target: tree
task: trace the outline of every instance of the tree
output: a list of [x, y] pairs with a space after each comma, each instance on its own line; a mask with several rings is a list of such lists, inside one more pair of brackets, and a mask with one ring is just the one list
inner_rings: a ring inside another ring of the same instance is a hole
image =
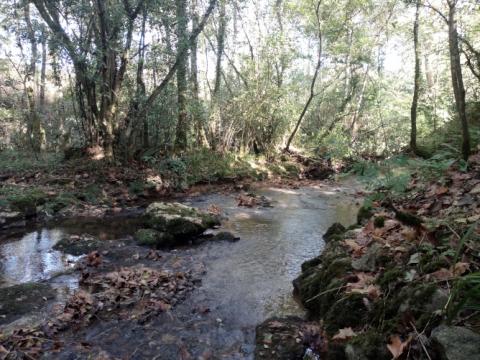
[[317, 56], [317, 62], [315, 68], [313, 77], [310, 86], [310, 91], [309, 96], [297, 121], [293, 130], [288, 139], [283, 152], [288, 152], [291, 144], [300, 126], [302, 121], [305, 116], [312, 101], [315, 95], [315, 87], [319, 71], [322, 65], [322, 47], [323, 37], [321, 23], [320, 12], [320, 8], [322, 4], [322, 0], [319, 0], [316, 5], [315, 9], [315, 13], [317, 28], [318, 49]]
[[175, 148], [178, 150], [185, 150], [187, 147], [188, 123], [187, 100], [187, 92], [188, 88], [187, 77], [187, 70], [188, 52], [182, 54], [181, 51], [186, 45], [188, 41], [187, 30], [187, 25], [188, 21], [187, 16], [187, 4], [186, 0], [175, 0], [176, 8], [176, 18], [177, 49], [178, 68], [177, 69], [177, 84], [178, 118], [176, 132]]
[[458, 0], [447, 0], [448, 10], [448, 15], [444, 15], [440, 10], [428, 3], [427, 6], [436, 12], [448, 24], [448, 35], [450, 62], [451, 79], [457, 112], [460, 121], [462, 133], [462, 153], [464, 160], [468, 160], [471, 151], [470, 140], [469, 127], [466, 114], [466, 109], [465, 90], [462, 71], [459, 43], [459, 37], [457, 27], [456, 13]]
[[414, 82], [414, 90], [412, 103], [411, 108], [411, 120], [410, 143], [410, 149], [413, 153], [417, 153], [417, 116], [418, 102], [420, 94], [421, 66], [421, 61], [419, 45], [419, 21], [420, 5], [420, 0], [416, 0], [416, 8], [414, 24], [413, 28], [414, 50], [415, 63]]

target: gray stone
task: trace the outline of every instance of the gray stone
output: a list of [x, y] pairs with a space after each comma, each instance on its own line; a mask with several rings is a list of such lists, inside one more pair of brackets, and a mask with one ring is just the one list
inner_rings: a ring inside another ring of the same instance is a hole
[[373, 243], [368, 249], [366, 253], [361, 257], [352, 261], [352, 267], [354, 270], [371, 272], [375, 270], [376, 262], [376, 257], [378, 256], [378, 252], [381, 250], [381, 246], [377, 243]]
[[480, 358], [480, 334], [474, 332], [464, 327], [441, 325], [432, 331], [431, 339], [432, 339], [443, 359], [448, 360], [471, 360]]

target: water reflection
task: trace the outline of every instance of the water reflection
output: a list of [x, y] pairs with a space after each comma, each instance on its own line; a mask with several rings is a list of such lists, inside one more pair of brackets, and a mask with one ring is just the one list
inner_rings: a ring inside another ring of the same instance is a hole
[[272, 200], [274, 208], [239, 208], [234, 196], [210, 195], [193, 201], [193, 205], [204, 207], [214, 204], [220, 206], [230, 219], [222, 226], [240, 235], [241, 240], [233, 244], [209, 244], [207, 248], [210, 255], [207, 264], [207, 273], [203, 281], [197, 299], [204, 299], [210, 307], [216, 309], [226, 321], [246, 326], [255, 324], [272, 315], [301, 315], [302, 311], [293, 298], [291, 281], [300, 273], [301, 263], [320, 254], [324, 245], [322, 237], [328, 227], [334, 222], [339, 222], [347, 226], [355, 222], [358, 205], [340, 192], [314, 188], [306, 188], [296, 190], [270, 189], [259, 192]]
[[73, 266], [76, 257], [70, 256], [54, 250], [51, 248], [63, 237], [63, 231], [56, 229], [51, 230], [47, 229], [32, 232], [24, 236], [19, 240], [0, 244], [0, 258], [1, 264], [0, 275], [6, 283], [20, 283], [44, 280], [62, 272]]

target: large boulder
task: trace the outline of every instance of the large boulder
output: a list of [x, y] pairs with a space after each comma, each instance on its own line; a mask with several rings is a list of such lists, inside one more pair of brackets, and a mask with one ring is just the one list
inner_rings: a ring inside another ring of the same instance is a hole
[[145, 222], [148, 228], [153, 229], [159, 232], [168, 234], [177, 241], [186, 240], [197, 236], [203, 233], [207, 229], [220, 224], [219, 217], [194, 208], [178, 203], [155, 202], [148, 206], [145, 213]]
[[440, 359], [445, 360], [466, 360], [477, 359], [480, 354], [480, 334], [474, 332], [464, 327], [441, 325], [433, 330], [431, 337], [436, 348], [439, 353]]

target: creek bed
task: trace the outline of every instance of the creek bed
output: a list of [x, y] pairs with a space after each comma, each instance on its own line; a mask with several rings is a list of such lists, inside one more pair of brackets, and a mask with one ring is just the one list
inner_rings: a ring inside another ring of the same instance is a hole
[[[271, 316], [303, 315], [303, 311], [293, 297], [291, 281], [299, 274], [301, 263], [320, 254], [324, 245], [322, 235], [332, 223], [339, 222], [347, 226], [355, 222], [359, 203], [352, 197], [353, 189], [324, 185], [295, 189], [259, 189], [254, 192], [272, 199], [272, 207], [237, 207], [236, 195], [209, 194], [183, 200], [186, 204], [202, 208], [215, 204], [228, 219], [223, 222], [221, 231], [230, 231], [241, 238], [238, 242], [207, 242], [194, 246], [187, 246], [162, 253], [164, 264], [195, 268], [201, 275], [201, 284], [170, 312], [159, 315], [145, 324], [126, 320], [98, 321], [79, 331], [65, 334], [66, 344], [83, 339], [82, 343], [89, 343], [89, 350], [104, 351], [116, 357], [171, 359], [180, 356], [197, 358], [210, 356], [234, 359], [253, 358], [255, 326]], [[86, 232], [103, 239], [129, 238], [134, 232], [136, 226], [124, 226], [120, 235], [118, 223], [108, 221], [93, 227], [64, 225], [51, 229], [43, 229], [0, 243], [0, 286], [39, 281], [52, 284], [63, 298], [77, 288], [76, 275], [70, 271], [77, 258], [51, 249], [63, 235]], [[55, 354], [59, 358], [67, 358], [80, 351], [72, 345]]]

